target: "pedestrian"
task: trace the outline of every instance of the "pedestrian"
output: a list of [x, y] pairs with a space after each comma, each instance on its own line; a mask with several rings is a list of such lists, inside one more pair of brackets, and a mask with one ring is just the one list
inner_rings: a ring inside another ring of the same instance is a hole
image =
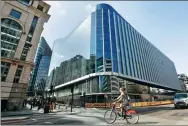
[[31, 109], [30, 107], [31, 111], [33, 107], [33, 100], [31, 100]]
[[40, 100], [37, 101], [38, 111], [39, 111], [41, 107], [41, 105]]
[[25, 104], [23, 100], [22, 108], [26, 107], [25, 106]]
[[25, 99], [24, 106], [28, 105], [27, 104], [27, 99]]

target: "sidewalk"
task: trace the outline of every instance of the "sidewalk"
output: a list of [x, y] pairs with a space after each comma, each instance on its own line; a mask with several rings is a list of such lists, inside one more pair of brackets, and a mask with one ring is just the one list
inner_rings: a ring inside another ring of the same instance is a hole
[[10, 123], [16, 122], [20, 122], [26, 119], [28, 119], [32, 114], [33, 116], [33, 114], [32, 110], [29, 110], [25, 108], [26, 109], [24, 109], [20, 111], [13, 111], [1, 112], [1, 122], [2, 124], [6, 124], [12, 122]]
[[[25, 121], [23, 120], [27, 119], [34, 114], [42, 114], [44, 113], [44, 109], [42, 107], [39, 111], [38, 108], [39, 107], [33, 107], [31, 111], [30, 108], [31, 107], [28, 103], [25, 108], [23, 110], [19, 111], [10, 111], [2, 112], [1, 115], [1, 120], [2, 124], [6, 124], [12, 122], [16, 122]], [[74, 115], [78, 113], [80, 113], [80, 109], [78, 108], [73, 108], [73, 110], [71, 113], [71, 108], [69, 107], [67, 107], [67, 109], [64, 107], [60, 107], [60, 109], [57, 105], [56, 110], [55, 108], [52, 112], [48, 113], [45, 114], [49, 114], [54, 113], [61, 114], [70, 115]]]
[[[58, 105], [57, 104], [56, 109], [54, 109], [48, 114], [53, 113], [62, 113], [71, 114], [76, 113], [80, 112], [80, 109], [78, 108], [73, 108], [73, 112], [71, 113], [71, 107], [67, 107], [67, 110], [65, 106], [60, 106], [60, 109]], [[31, 110], [34, 114], [39, 113], [44, 113], [44, 109], [42, 107], [39, 111], [38, 108], [39, 107], [35, 107]], [[27, 105], [27, 108], [30, 108], [30, 105]]]

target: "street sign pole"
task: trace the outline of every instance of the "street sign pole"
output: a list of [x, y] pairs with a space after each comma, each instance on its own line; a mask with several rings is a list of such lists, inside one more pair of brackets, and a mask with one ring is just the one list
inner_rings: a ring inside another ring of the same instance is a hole
[[71, 114], [72, 112], [73, 100], [74, 87], [73, 85], [71, 88], [72, 97], [71, 108]]

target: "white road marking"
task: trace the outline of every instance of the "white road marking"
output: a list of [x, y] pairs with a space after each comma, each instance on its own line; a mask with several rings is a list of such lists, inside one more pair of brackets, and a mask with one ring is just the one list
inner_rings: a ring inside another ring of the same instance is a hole
[[36, 121], [36, 119], [32, 119], [30, 120]]
[[44, 122], [46, 123], [50, 124], [48, 123], [53, 124], [51, 122]]

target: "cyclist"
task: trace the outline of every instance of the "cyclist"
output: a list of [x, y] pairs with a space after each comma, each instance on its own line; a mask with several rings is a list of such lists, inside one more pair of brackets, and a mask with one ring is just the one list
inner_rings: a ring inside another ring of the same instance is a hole
[[[121, 111], [122, 114], [120, 119], [122, 119], [123, 115], [123, 109], [126, 109], [126, 107], [128, 103], [129, 98], [126, 92], [125, 93], [126, 89], [127, 88], [120, 88], [119, 92], [120, 90], [120, 96], [115, 100], [114, 105], [116, 103], [120, 103], [120, 107]], [[119, 116], [120, 116], [120, 115], [119, 114]]]

